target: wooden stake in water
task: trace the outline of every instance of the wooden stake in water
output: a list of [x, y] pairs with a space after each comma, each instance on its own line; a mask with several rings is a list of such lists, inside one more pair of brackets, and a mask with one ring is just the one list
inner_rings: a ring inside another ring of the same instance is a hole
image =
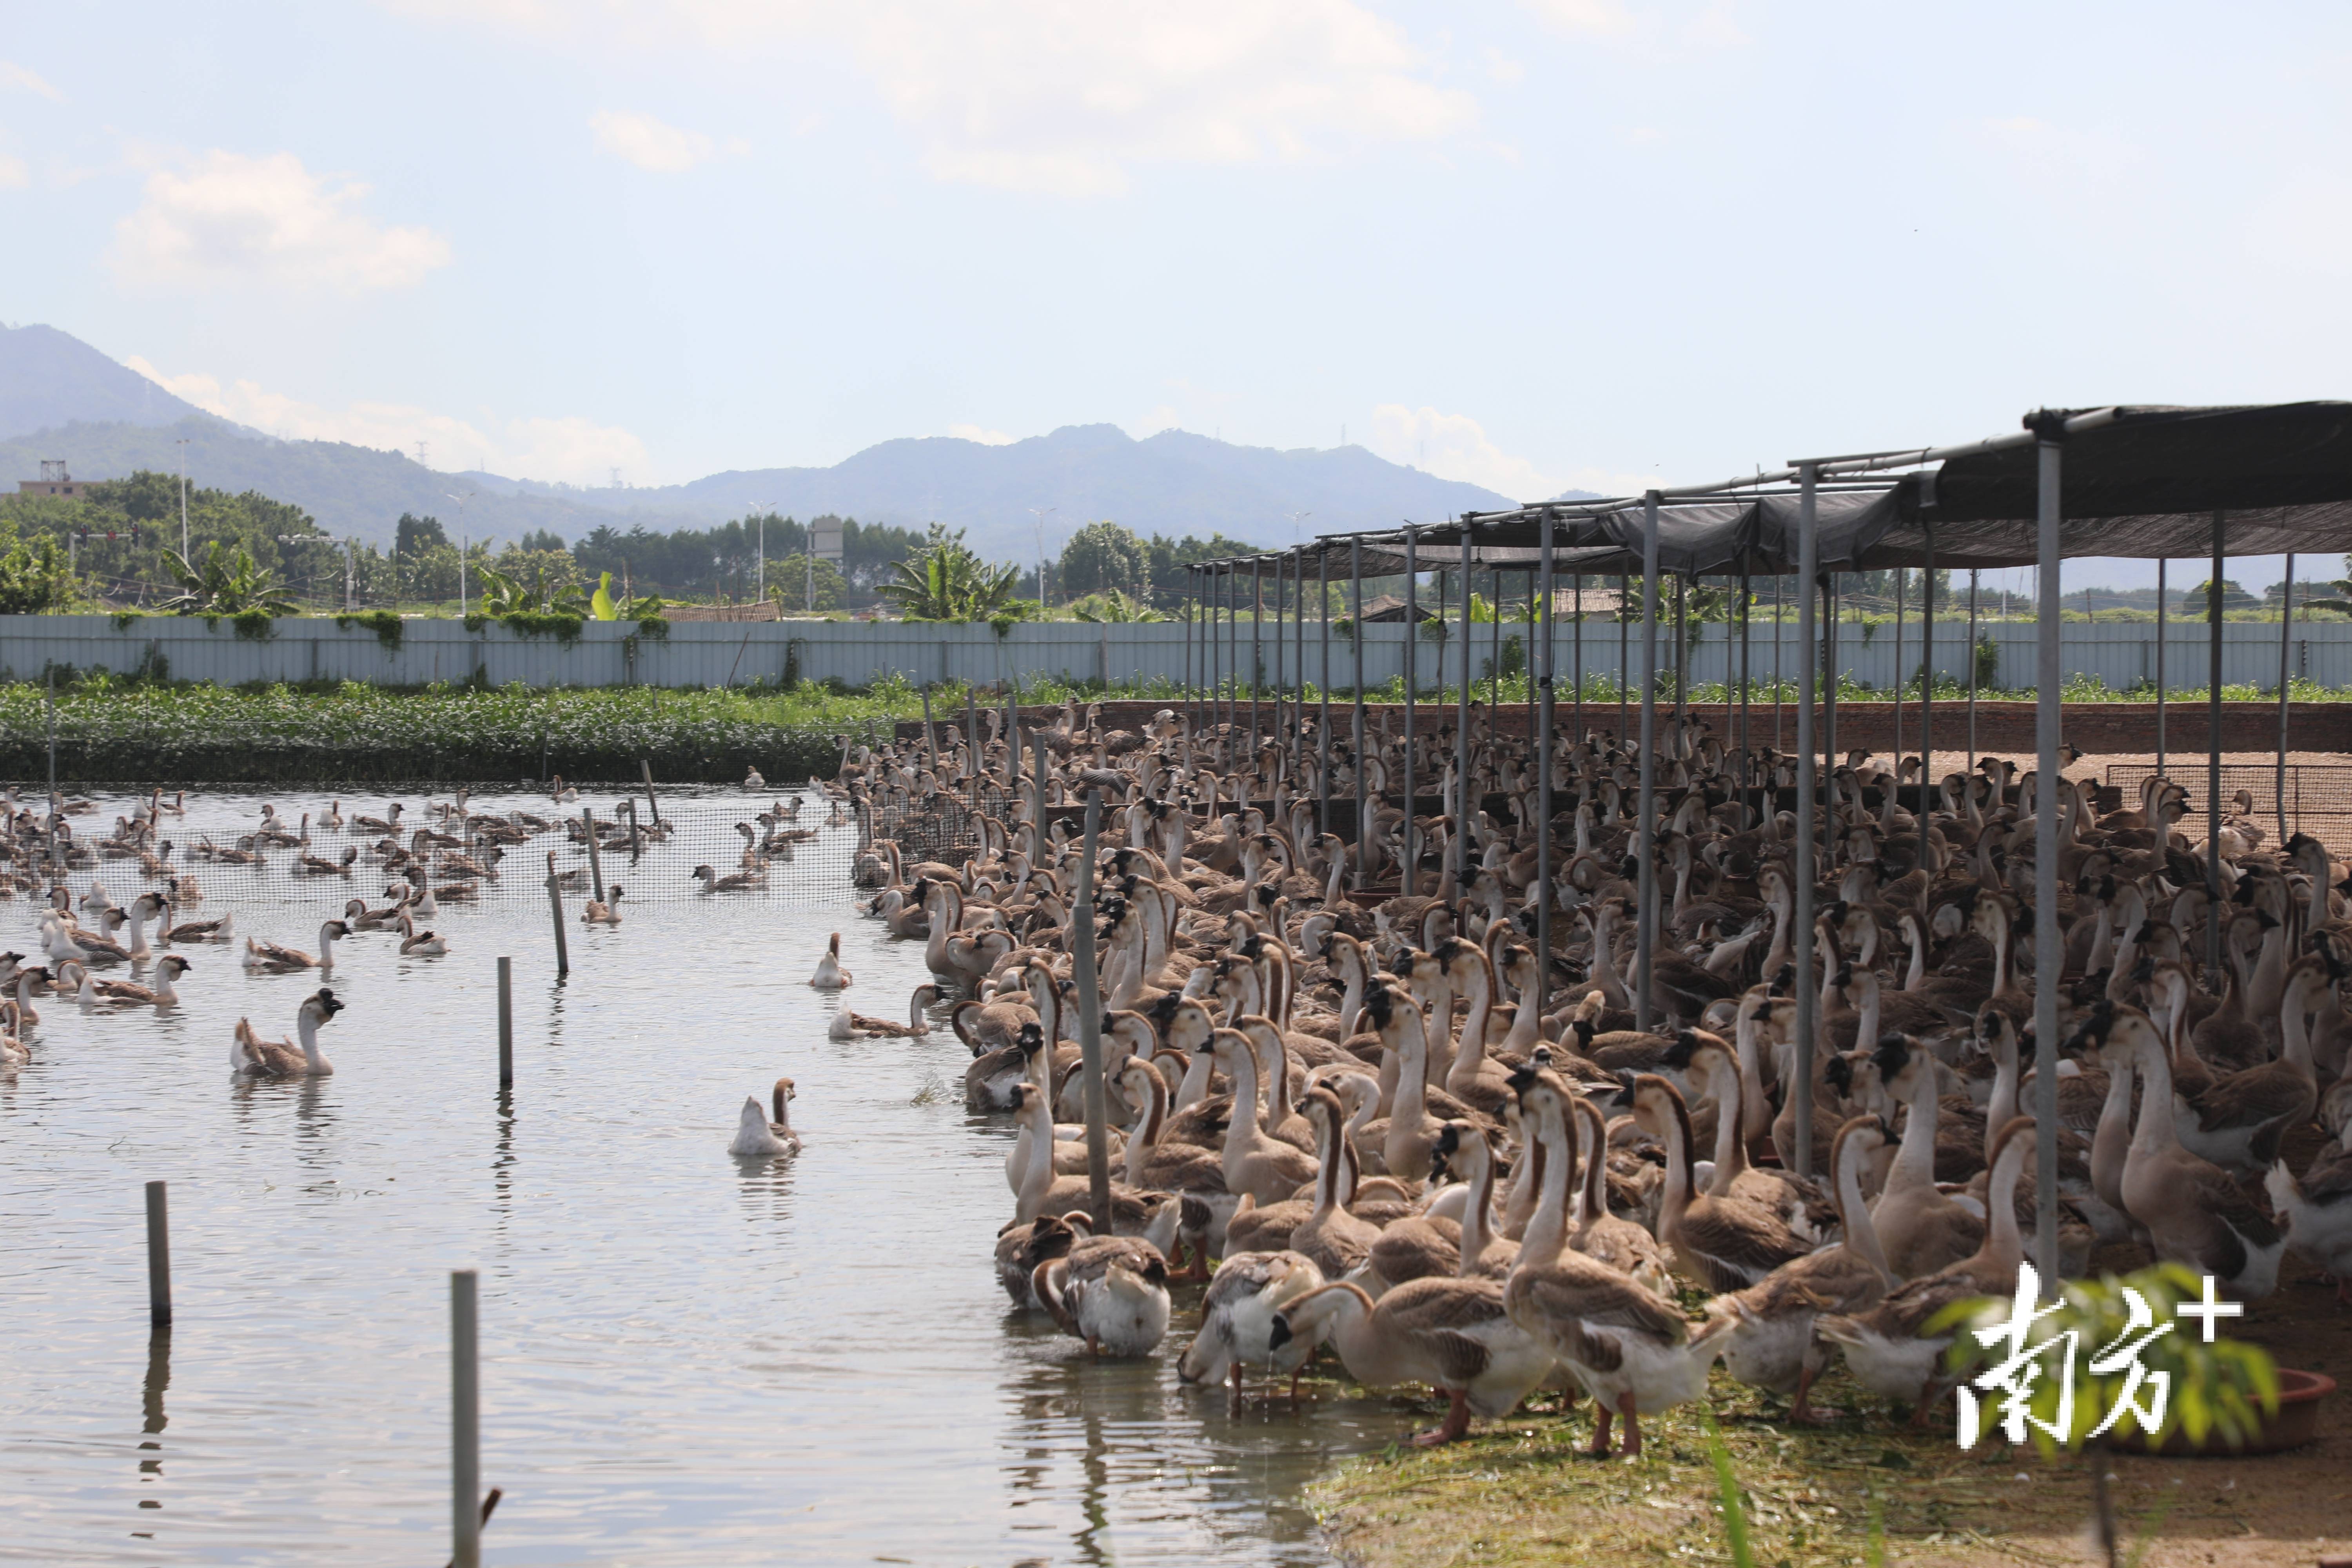
[[629, 847], [633, 866], [641, 850], [641, 835], [633, 800], [625, 800], [620, 806], [628, 818]]
[[166, 1183], [159, 1180], [145, 1183], [146, 1239], [152, 1327], [168, 1330], [173, 1321], [169, 1253]]
[[605, 888], [602, 878], [600, 850], [592, 807], [583, 807], [582, 821], [585, 834], [594, 899], [602, 903], [605, 898]]
[[511, 1089], [513, 1079], [512, 963], [510, 956], [499, 956], [497, 961], [499, 1042], [499, 1076], [500, 1089]]
[[547, 854], [548, 870], [546, 885], [551, 900], [559, 981], [568, 975], [568, 951], [564, 912], [560, 880], [555, 869], [555, 856], [551, 850]]
[[450, 1277], [452, 1400], [452, 1516], [455, 1568], [480, 1568], [479, 1368], [478, 1355], [478, 1275], [474, 1269], [454, 1270]]
[[662, 822], [655, 790], [649, 762], [641, 758], [641, 773], [644, 785], [655, 823], [658, 826]]
[[1076, 905], [1071, 920], [1075, 984], [1077, 993], [1089, 1181], [1089, 1207], [1097, 1235], [1111, 1235], [1109, 1158], [1107, 1139], [1107, 1107], [1100, 1035], [1101, 1003], [1096, 969], [1094, 872], [1101, 811], [1101, 790], [1087, 790], [1084, 837]]

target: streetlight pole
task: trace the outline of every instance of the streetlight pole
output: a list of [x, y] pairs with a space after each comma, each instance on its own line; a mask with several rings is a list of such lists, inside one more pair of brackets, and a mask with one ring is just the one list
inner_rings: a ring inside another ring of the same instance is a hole
[[1039, 600], [1041, 613], [1046, 606], [1046, 597], [1044, 531], [1045, 517], [1057, 510], [1055, 507], [1028, 509], [1037, 517], [1038, 541], [1037, 570], [1039, 581]]
[[467, 550], [469, 542], [462, 525], [466, 504], [477, 492], [468, 491], [461, 495], [452, 492], [444, 492], [446, 497], [457, 502], [460, 515], [461, 537], [459, 554], [459, 584], [458, 605], [460, 616], [465, 614], [467, 600], [466, 569]]

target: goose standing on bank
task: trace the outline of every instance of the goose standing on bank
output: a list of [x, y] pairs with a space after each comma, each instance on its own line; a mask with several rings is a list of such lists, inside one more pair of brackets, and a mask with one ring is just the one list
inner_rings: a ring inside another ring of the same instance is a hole
[[730, 1155], [748, 1158], [796, 1155], [802, 1148], [801, 1141], [789, 1123], [788, 1104], [797, 1095], [793, 1079], [780, 1077], [772, 1086], [772, 1121], [756, 1097], [746, 1096], [739, 1119], [739, 1127], [727, 1150]]

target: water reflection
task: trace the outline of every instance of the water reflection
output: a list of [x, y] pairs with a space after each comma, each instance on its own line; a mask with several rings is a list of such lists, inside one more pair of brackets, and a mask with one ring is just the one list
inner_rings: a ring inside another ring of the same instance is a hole
[[[144, 1457], [138, 1463], [138, 1480], [142, 1487], [158, 1481], [163, 1477], [161, 1436], [168, 1426], [164, 1397], [170, 1384], [172, 1333], [168, 1327], [151, 1331], [146, 1367], [142, 1384], [142, 1439], [137, 1448]], [[142, 1510], [157, 1510], [163, 1506], [159, 1499], [141, 1498], [135, 1506]], [[134, 1538], [152, 1539], [152, 1531], [131, 1531]]]

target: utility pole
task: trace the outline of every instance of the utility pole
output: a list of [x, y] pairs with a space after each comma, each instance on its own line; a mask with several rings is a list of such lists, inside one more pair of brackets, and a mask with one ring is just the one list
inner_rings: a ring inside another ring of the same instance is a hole
[[772, 509], [773, 502], [759, 502], [756, 517], [757, 536], [756, 564], [756, 581], [757, 597], [764, 604], [764, 525], [766, 517]]

